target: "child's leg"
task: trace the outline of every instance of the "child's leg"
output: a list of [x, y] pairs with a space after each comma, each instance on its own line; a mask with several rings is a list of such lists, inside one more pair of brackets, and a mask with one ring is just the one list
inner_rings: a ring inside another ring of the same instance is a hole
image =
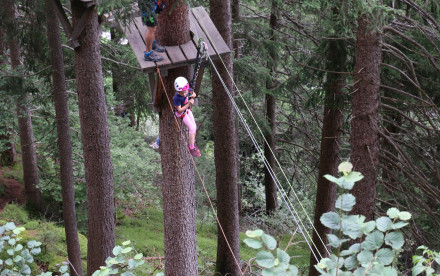
[[183, 119], [183, 123], [188, 127], [189, 131], [189, 144], [191, 148], [194, 147], [195, 141], [196, 131], [197, 129], [195, 121], [191, 110], [189, 110], [185, 117]]

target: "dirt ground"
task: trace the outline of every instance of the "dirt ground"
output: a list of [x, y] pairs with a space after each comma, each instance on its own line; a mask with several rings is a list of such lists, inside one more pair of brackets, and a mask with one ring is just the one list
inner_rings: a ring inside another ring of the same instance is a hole
[[0, 185], [4, 187], [4, 193], [0, 195], [0, 212], [2, 211], [6, 204], [13, 202], [17, 203], [22, 204], [25, 202], [25, 197], [23, 184], [17, 180], [8, 178], [4, 178], [4, 173], [9, 169], [0, 167]]

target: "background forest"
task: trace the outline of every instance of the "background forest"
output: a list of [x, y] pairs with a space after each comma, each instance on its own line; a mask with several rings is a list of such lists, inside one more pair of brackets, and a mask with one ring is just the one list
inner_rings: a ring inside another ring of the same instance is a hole
[[[192, 161], [163, 98], [161, 114], [154, 113], [148, 75], [140, 70], [138, 61], [121, 28], [138, 16], [136, 1], [122, 0], [94, 1], [56, 1], [0, 0], [0, 201], [2, 225], [12, 222], [27, 229], [23, 240], [37, 239], [42, 242], [42, 254], [31, 267], [35, 274], [59, 269], [55, 265], [69, 258], [72, 275], [92, 275], [110, 255], [118, 255], [115, 245], [130, 240], [132, 248], [143, 254], [147, 267], [130, 267], [136, 275], [154, 275], [162, 270], [167, 275], [258, 275], [265, 266], [255, 261], [256, 251], [246, 246], [244, 231], [260, 229], [274, 237], [281, 248], [287, 250], [300, 275], [322, 275], [313, 267], [321, 258], [329, 256], [327, 234], [333, 233], [319, 220], [324, 213], [334, 211], [339, 191], [335, 181], [323, 177], [327, 174], [337, 177], [339, 163], [349, 160], [364, 177], [350, 190], [357, 201], [349, 213], [363, 215], [368, 222], [392, 214], [386, 211], [393, 207], [413, 215], [402, 232], [405, 240], [392, 264], [402, 276], [411, 274], [412, 256], [421, 253], [417, 248], [422, 245], [438, 251], [440, 243], [440, 3], [436, 0], [349, 1], [233, 0], [188, 1], [170, 0], [158, 20], [169, 27], [159, 27], [158, 39], [172, 43], [180, 39], [169, 24], [188, 24], [193, 18], [176, 14], [194, 7], [204, 7], [232, 52], [207, 65], [201, 86], [198, 104], [193, 109], [198, 127], [196, 142], [203, 156]], [[74, 32], [83, 18], [90, 18], [73, 41], [60, 22], [54, 3], [59, 3]], [[170, 69], [163, 85], [172, 97], [173, 77], [183, 75], [190, 78], [190, 65]], [[159, 135], [162, 141], [158, 150], [151, 147]], [[234, 101], [230, 101], [224, 87], [228, 88]]]

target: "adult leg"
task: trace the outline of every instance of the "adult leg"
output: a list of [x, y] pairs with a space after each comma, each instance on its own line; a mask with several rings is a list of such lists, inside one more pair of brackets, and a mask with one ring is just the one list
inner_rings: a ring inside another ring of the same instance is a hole
[[155, 39], [156, 30], [156, 26], [147, 26], [147, 31], [145, 36], [146, 48], [146, 52], [148, 53], [153, 50], [152, 49], [153, 42]]

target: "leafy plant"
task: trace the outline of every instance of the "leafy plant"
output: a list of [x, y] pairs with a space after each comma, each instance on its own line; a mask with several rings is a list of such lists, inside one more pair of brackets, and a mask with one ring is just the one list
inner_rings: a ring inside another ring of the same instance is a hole
[[[290, 257], [288, 253], [281, 249], [277, 247], [277, 241], [271, 236], [265, 233], [260, 229], [253, 231], [247, 231], [246, 234], [249, 238], [245, 239], [244, 242], [250, 247], [256, 249], [262, 249], [257, 252], [256, 258], [256, 262], [259, 266], [263, 268], [262, 273], [263, 276], [274, 276], [278, 275], [295, 276], [298, 274], [298, 269], [296, 266], [290, 265]], [[275, 251], [275, 254], [271, 253]]]
[[[415, 266], [412, 269], [412, 276], [416, 276], [424, 272], [425, 272], [427, 276], [436, 275], [440, 275], [439, 267], [440, 263], [440, 253], [429, 249], [428, 247], [424, 246], [420, 246], [416, 249], [420, 250], [424, 250], [421, 256], [415, 255], [413, 257], [413, 262]], [[436, 272], [435, 267], [437, 267], [437, 271]]]
[[143, 255], [140, 253], [135, 254], [133, 248], [129, 246], [131, 242], [129, 241], [122, 242], [122, 246], [117, 246], [113, 248], [113, 253], [114, 257], [108, 257], [106, 260], [106, 266], [103, 266], [98, 270], [93, 273], [93, 276], [121, 275], [122, 276], [136, 276], [132, 271], [146, 262], [142, 259]]
[[[31, 275], [32, 271], [30, 266], [34, 261], [34, 256], [39, 254], [41, 251], [40, 247], [42, 243], [34, 240], [28, 241], [25, 245], [22, 241], [20, 234], [26, 229], [23, 227], [17, 227], [12, 221], [0, 227], [0, 251], [1, 257], [6, 259], [0, 259], [0, 264], [1, 270], [0, 275], [6, 275], [10, 276], [17, 275], [19, 276], [24, 275]], [[59, 272], [64, 276], [70, 275], [67, 273], [68, 267], [64, 265], [60, 267]], [[39, 274], [39, 276], [47, 276], [52, 275], [51, 271]], [[3, 255], [4, 251], [8, 255]]]
[[[336, 199], [335, 208], [340, 212], [328, 212], [322, 215], [320, 219], [321, 223], [327, 227], [334, 230], [337, 234], [329, 234], [328, 237], [330, 246], [337, 249], [337, 254], [331, 254], [330, 258], [324, 258], [314, 267], [323, 275], [336, 275], [345, 276], [352, 275], [356, 276], [361, 275], [398, 275], [397, 271], [392, 265], [397, 251], [401, 249], [404, 243], [404, 239], [403, 234], [398, 230], [409, 224], [405, 222], [411, 218], [411, 214], [407, 212], [403, 212], [393, 207], [387, 211], [387, 216], [380, 217], [374, 221], [365, 222], [365, 216], [359, 215], [349, 215], [349, 214], [356, 202], [354, 196], [348, 193], [343, 193]], [[355, 183], [363, 178], [362, 174], [358, 172], [352, 172], [352, 164], [348, 162], [342, 162], [338, 168], [344, 175], [338, 178], [328, 175], [324, 175], [328, 180], [334, 183], [344, 191], [352, 189]], [[350, 246], [347, 243], [352, 242]]]

